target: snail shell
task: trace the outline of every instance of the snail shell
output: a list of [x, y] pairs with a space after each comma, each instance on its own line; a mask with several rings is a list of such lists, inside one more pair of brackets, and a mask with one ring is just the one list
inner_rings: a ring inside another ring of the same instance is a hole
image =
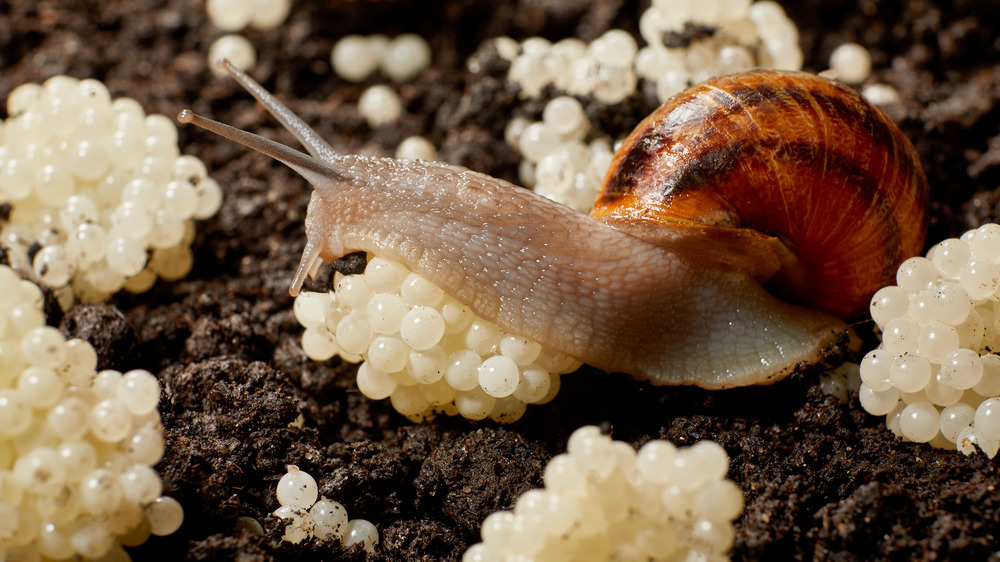
[[[722, 254], [736, 250], [753, 258], [742, 267], [758, 271], [756, 277], [788, 301], [824, 310], [845, 319], [866, 313], [872, 293], [893, 281], [898, 264], [921, 251], [927, 228], [928, 186], [915, 149], [894, 123], [851, 88], [819, 76], [796, 72], [759, 71], [711, 80], [691, 88], [667, 101], [638, 125], [616, 153], [591, 217], [653, 241], [666, 236], [665, 244], [678, 238], [680, 230], [700, 231]], [[768, 256], [765, 247], [770, 245], [781, 267], [773, 278], [774, 261], [762, 265], [759, 260]], [[697, 241], [707, 249], [708, 240]]]
[[[926, 187], [912, 148], [891, 122], [850, 90], [802, 74], [756, 73], [714, 81], [677, 97], [644, 122], [617, 154], [593, 219], [500, 179], [448, 164], [339, 154], [261, 86], [223, 60], [222, 65], [307, 147], [312, 156], [185, 111], [178, 117], [263, 152], [289, 165], [314, 185], [306, 223], [307, 243], [289, 293], [294, 295], [322, 263], [361, 249], [398, 261], [427, 278], [481, 316], [505, 328], [602, 369], [629, 373], [658, 384], [688, 384], [718, 388], [773, 382], [821, 356], [848, 327], [829, 313], [790, 304], [763, 290], [762, 284], [769, 281], [797, 296], [809, 294], [810, 264], [828, 259], [804, 255], [821, 247], [800, 234], [815, 228], [837, 248], [847, 245], [830, 226], [867, 219], [887, 221], [881, 210], [857, 207], [863, 199], [881, 208], [899, 207], [914, 215], [913, 223], [898, 219], [890, 226], [854, 227], [869, 232], [885, 232], [880, 237], [853, 239], [849, 255], [871, 260], [869, 244], [888, 239], [893, 247], [873, 268], [881, 272], [918, 249], [926, 225], [919, 206], [926, 200]], [[882, 169], [902, 202], [872, 193], [879, 183], [866, 180]], [[827, 198], [839, 182], [856, 195], [850, 204]], [[859, 139], [846, 139], [844, 152], [826, 146], [847, 133], [864, 135]], [[858, 215], [844, 219], [830, 209], [845, 204]], [[860, 174], [833, 162], [836, 155], [855, 162]], [[857, 310], [858, 303], [832, 306], [831, 310]], [[758, 203], [757, 211], [741, 215], [736, 210]], [[657, 216], [667, 210], [680, 211], [678, 219]], [[725, 150], [725, 139], [737, 140], [738, 149]], [[675, 173], [653, 166], [659, 160]], [[792, 204], [807, 204], [804, 210], [789, 209]], [[792, 224], [787, 232], [771, 226]], [[768, 156], [769, 146], [782, 154]], [[847, 182], [861, 178], [860, 188]]]

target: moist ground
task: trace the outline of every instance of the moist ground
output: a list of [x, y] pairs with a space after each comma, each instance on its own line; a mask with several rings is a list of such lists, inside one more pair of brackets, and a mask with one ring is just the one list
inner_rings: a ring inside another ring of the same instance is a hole
[[[186, 520], [179, 532], [131, 550], [134, 560], [458, 560], [488, 513], [510, 508], [520, 493], [541, 485], [542, 468], [581, 424], [597, 424], [634, 446], [659, 437], [684, 445], [708, 438], [722, 443], [732, 458], [730, 476], [746, 492], [747, 508], [736, 524], [735, 560], [982, 560], [992, 557], [1000, 531], [1000, 498], [996, 462], [898, 441], [857, 404], [856, 395], [843, 403], [819, 390], [820, 368], [807, 370], [770, 387], [711, 392], [687, 388], [660, 388], [587, 368], [565, 378], [558, 399], [509, 426], [447, 418], [418, 426], [355, 391], [352, 366], [308, 361], [297, 342], [301, 333], [286, 290], [304, 242], [303, 225], [308, 192], [305, 182], [280, 165], [200, 130], [181, 128], [181, 149], [202, 158], [227, 193], [219, 215], [198, 225], [194, 269], [184, 282], [158, 284], [147, 295], [119, 295], [107, 304], [79, 307], [49, 321], [95, 344], [102, 368], [146, 368], [157, 374], [164, 386], [161, 407], [168, 451], [158, 468], [168, 493], [184, 504]], [[517, 155], [502, 142], [504, 124], [516, 114], [538, 119], [544, 102], [518, 103], [516, 90], [502, 80], [507, 65], [482, 40], [497, 35], [593, 38], [612, 26], [636, 32], [643, 2], [527, 0], [512, 2], [402, 0], [297, 2], [288, 21], [275, 31], [244, 31], [257, 48], [259, 62], [253, 74], [341, 151], [390, 155], [399, 139], [418, 133], [432, 140], [443, 159], [516, 181]], [[871, 47], [877, 79], [897, 87], [903, 102], [888, 109], [921, 153], [932, 189], [932, 242], [996, 218], [1000, 172], [1000, 36], [997, 4], [971, 1], [790, 1], [783, 2], [801, 31], [807, 70], [824, 70], [829, 52], [843, 41], [856, 40]], [[138, 0], [58, 2], [0, 1], [0, 97], [19, 84], [61, 73], [104, 80], [115, 96], [133, 96], [151, 113], [174, 115], [184, 107], [292, 145], [293, 139], [230, 80], [212, 78], [205, 65], [208, 47], [221, 33], [207, 21], [202, 2]], [[327, 53], [341, 34], [407, 31], [426, 36], [434, 51], [434, 65], [416, 80], [398, 87], [407, 112], [399, 121], [373, 132], [359, 115], [355, 103], [365, 85], [347, 85], [330, 72]], [[289, 462], [316, 476], [323, 494], [344, 503], [351, 517], [371, 520], [383, 541], [374, 555], [315, 540], [299, 546], [281, 542], [274, 486]], [[655, 106], [651, 95], [640, 95], [610, 108], [584, 101], [594, 126], [619, 136]], [[261, 521], [265, 537], [235, 530], [240, 515]], [[862, 321], [856, 329], [870, 338], [872, 324]], [[475, 74], [466, 69], [470, 55], [479, 62]], [[325, 288], [328, 272], [310, 286]]]

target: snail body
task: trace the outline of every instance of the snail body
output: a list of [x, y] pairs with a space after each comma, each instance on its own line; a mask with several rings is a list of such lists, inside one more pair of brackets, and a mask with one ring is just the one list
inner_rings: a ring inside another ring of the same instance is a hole
[[[710, 212], [678, 225], [657, 225], [641, 210], [626, 210], [628, 200], [642, 202], [649, 197], [622, 188], [622, 182], [644, 172], [626, 153], [631, 149], [655, 152], [656, 140], [629, 139], [617, 155], [593, 219], [500, 179], [449, 164], [338, 154], [309, 127], [256, 83], [223, 61], [229, 72], [307, 147], [312, 157], [271, 141], [184, 111], [179, 117], [265, 153], [292, 167], [314, 185], [306, 222], [307, 243], [289, 293], [297, 295], [307, 275], [314, 275], [320, 265], [357, 250], [369, 251], [400, 262], [430, 280], [485, 319], [597, 367], [632, 374], [658, 384], [693, 384], [711, 389], [772, 382], [794, 371], [801, 362], [816, 362], [847, 325], [833, 314], [786, 303], [766, 291], [762, 286], [787, 264], [804, 264], [783, 236], [770, 232], [750, 233], [742, 221], [720, 221]], [[910, 148], [886, 150], [909, 158], [918, 171], [898, 176], [916, 180], [914, 185], [895, 190], [917, 201], [915, 209], [926, 199], [926, 185], [907, 139], [890, 131], [872, 135]], [[692, 123], [700, 109], [682, 94], [678, 114], [662, 109], [667, 122]], [[782, 79], [806, 79], [806, 74], [764, 73]], [[649, 183], [651, 191], [663, 190], [661, 180]], [[883, 117], [876, 125], [895, 128]], [[802, 277], [799, 269], [788, 278]]]

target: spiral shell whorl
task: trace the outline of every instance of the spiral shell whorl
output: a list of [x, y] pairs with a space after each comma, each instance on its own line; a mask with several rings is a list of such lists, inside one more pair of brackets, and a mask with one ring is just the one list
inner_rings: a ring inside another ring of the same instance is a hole
[[764, 71], [712, 80], [672, 98], [642, 122], [617, 151], [592, 217], [628, 230], [653, 223], [702, 229], [706, 238], [721, 230], [740, 229], [763, 233], [746, 237], [749, 244], [781, 242], [787, 251], [777, 251], [783, 267], [771, 282], [772, 290], [793, 301], [846, 317], [863, 313], [873, 292], [893, 279], [897, 264], [921, 250], [927, 227], [928, 188], [915, 149], [893, 122], [849, 87], [806, 73]]

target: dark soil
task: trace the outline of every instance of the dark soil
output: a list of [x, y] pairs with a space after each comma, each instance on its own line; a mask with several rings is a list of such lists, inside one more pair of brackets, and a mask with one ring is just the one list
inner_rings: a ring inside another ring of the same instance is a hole
[[[135, 560], [296, 560], [367, 559], [364, 551], [316, 541], [297, 546], [279, 541], [282, 526], [268, 514], [278, 507], [273, 487], [290, 462], [318, 477], [322, 493], [345, 504], [350, 515], [374, 521], [383, 537], [374, 560], [458, 560], [488, 513], [511, 507], [520, 493], [540, 485], [544, 463], [563, 450], [570, 432], [584, 424], [600, 424], [616, 438], [637, 445], [661, 437], [681, 445], [714, 438], [732, 456], [730, 475], [746, 493], [746, 511], [736, 524], [735, 560], [987, 560], [998, 548], [1000, 502], [997, 462], [899, 441], [852, 399], [844, 404], [820, 391], [818, 368], [771, 386], [721, 392], [659, 387], [586, 368], [565, 378], [559, 398], [509, 426], [447, 418], [414, 426], [384, 402], [369, 401], [355, 390], [351, 365], [312, 363], [303, 355], [287, 289], [303, 245], [307, 186], [291, 170], [193, 127], [180, 129], [181, 151], [201, 157], [228, 194], [220, 214], [198, 225], [195, 268], [184, 282], [158, 284], [144, 296], [119, 295], [105, 305], [77, 307], [62, 318], [62, 328], [97, 346], [102, 367], [124, 370], [141, 367], [157, 373], [164, 386], [161, 405], [168, 453], [158, 467], [168, 492], [184, 505], [187, 520], [178, 533], [130, 550]], [[252, 74], [341, 151], [390, 154], [401, 137], [427, 135], [445, 160], [516, 181], [516, 155], [502, 143], [502, 127], [515, 113], [538, 117], [543, 102], [521, 104], [503, 78], [506, 65], [488, 48], [477, 50], [484, 39], [497, 35], [593, 38], [612, 26], [636, 31], [638, 16], [648, 3], [619, 0], [523, 0], [517, 2], [397, 0], [297, 2], [287, 23], [274, 31], [244, 31], [257, 48], [259, 62]], [[888, 111], [917, 145], [932, 188], [932, 242], [996, 218], [1000, 194], [1000, 10], [996, 1], [790, 0], [783, 2], [801, 30], [807, 70], [824, 70], [830, 50], [845, 40], [859, 41], [874, 53], [876, 80], [896, 86], [903, 102]], [[182, 0], [0, 0], [0, 99], [18, 84], [62, 74], [105, 80], [114, 95], [134, 97], [150, 112], [175, 115], [184, 107], [289, 144], [295, 141], [231, 80], [212, 78], [204, 61], [209, 44], [221, 34], [207, 21], [202, 2]], [[392, 126], [372, 132], [359, 115], [355, 103], [365, 85], [346, 84], [331, 73], [327, 56], [336, 38], [346, 33], [408, 32], [427, 36], [435, 52], [434, 65], [414, 82], [398, 86], [407, 114]], [[638, 96], [614, 108], [587, 107], [599, 127], [615, 136], [627, 131], [655, 104]], [[265, 537], [235, 529], [237, 516], [254, 517], [264, 525]], [[480, 61], [476, 74], [466, 70], [470, 55]], [[871, 332], [871, 321], [858, 323], [859, 332]], [[289, 426], [301, 413], [303, 428]]]

